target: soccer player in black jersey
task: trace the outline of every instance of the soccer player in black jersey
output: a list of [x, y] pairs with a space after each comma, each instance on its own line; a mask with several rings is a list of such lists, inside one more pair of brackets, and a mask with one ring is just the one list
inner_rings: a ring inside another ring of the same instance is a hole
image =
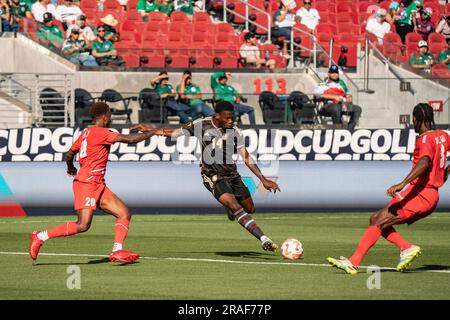
[[196, 120], [187, 124], [182, 128], [175, 129], [171, 128], [150, 128], [141, 124], [137, 125], [131, 128], [142, 132], [153, 131], [155, 135], [170, 137], [177, 137], [183, 135], [189, 135], [196, 136], [200, 142], [202, 147], [201, 172], [204, 185], [227, 210], [230, 220], [235, 220], [260, 241], [263, 249], [269, 251], [276, 251], [277, 245], [264, 234], [249, 214], [255, 212], [255, 207], [249, 191], [243, 182], [237, 170], [233, 155], [237, 153], [241, 155], [246, 165], [260, 180], [262, 184], [266, 189], [275, 193], [281, 189], [275, 182], [265, 178], [245, 147], [242, 133], [234, 124], [234, 106], [228, 102], [222, 101], [216, 104], [216, 112], [214, 116]]

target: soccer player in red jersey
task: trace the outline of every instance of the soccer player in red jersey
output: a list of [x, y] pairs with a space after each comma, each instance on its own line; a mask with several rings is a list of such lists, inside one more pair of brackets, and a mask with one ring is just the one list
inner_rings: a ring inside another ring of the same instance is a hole
[[[111, 145], [117, 142], [128, 143], [137, 143], [152, 136], [153, 132], [137, 133], [125, 135], [113, 132], [108, 129], [111, 119], [111, 112], [108, 105], [102, 102], [96, 102], [91, 109], [91, 115], [93, 119], [93, 126], [86, 128], [72, 146], [66, 155], [67, 171], [69, 175], [74, 176], [73, 187], [75, 202], [75, 208], [78, 218], [77, 222], [68, 222], [51, 229], [43, 231], [34, 231], [31, 235], [29, 250], [30, 255], [33, 260], [37, 259], [40, 248], [46, 240], [63, 236], [68, 236], [87, 231], [90, 227], [94, 211], [98, 208], [112, 215], [116, 218], [114, 243], [112, 252], [109, 257], [110, 261], [132, 262], [139, 258], [138, 254], [122, 249], [123, 243], [127, 235], [131, 217], [128, 209], [122, 201], [106, 186], [104, 178], [106, 167]], [[74, 157], [79, 152], [80, 169], [78, 173], [73, 163]]]
[[[421, 247], [409, 243], [394, 229], [394, 225], [406, 223], [410, 224], [431, 214], [437, 206], [439, 198], [438, 188], [442, 186], [447, 179], [450, 171], [450, 166], [446, 167], [447, 152], [450, 148], [450, 137], [445, 131], [435, 130], [433, 111], [431, 106], [425, 103], [420, 103], [413, 109], [413, 122], [415, 130], [419, 135], [415, 145], [413, 157], [413, 167], [411, 171], [401, 183], [393, 185], [387, 190], [387, 194], [393, 198], [386, 207], [373, 214], [370, 218], [370, 224], [363, 236], [353, 255], [349, 259], [342, 257], [338, 259], [330, 258], [326, 259], [330, 264], [350, 274], [356, 274], [361, 261], [368, 251], [378, 240], [382, 236], [401, 250], [400, 257], [396, 270], [401, 272], [407, 269], [410, 264], [421, 252]], [[408, 185], [407, 189], [403, 190]]]

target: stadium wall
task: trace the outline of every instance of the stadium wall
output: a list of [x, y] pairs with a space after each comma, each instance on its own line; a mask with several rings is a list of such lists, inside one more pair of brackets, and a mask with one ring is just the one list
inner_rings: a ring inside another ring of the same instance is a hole
[[[386, 190], [389, 186], [402, 180], [411, 169], [411, 162], [407, 161], [280, 161], [267, 164], [262, 167], [263, 174], [279, 182], [282, 193], [270, 194], [263, 189], [254, 175], [243, 165], [239, 165], [239, 170], [254, 199], [258, 212], [319, 211], [367, 211], [383, 207], [387, 202]], [[171, 162], [111, 162], [108, 166], [106, 180], [109, 187], [136, 213], [186, 213], [223, 212], [220, 206], [204, 187], [200, 175], [198, 164], [175, 164]], [[0, 163], [0, 204], [0, 210], [5, 214], [12, 204], [23, 208], [27, 215], [69, 214], [73, 212], [72, 179], [66, 175], [64, 162], [16, 162]], [[450, 189], [448, 184], [441, 189], [438, 210], [450, 210]], [[20, 209], [16, 215], [22, 215]]]

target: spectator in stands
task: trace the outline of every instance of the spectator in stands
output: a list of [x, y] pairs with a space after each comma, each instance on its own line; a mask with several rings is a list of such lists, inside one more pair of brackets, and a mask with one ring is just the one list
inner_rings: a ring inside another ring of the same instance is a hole
[[240, 55], [243, 60], [245, 64], [252, 64], [259, 68], [264, 65], [271, 69], [273, 69], [275, 65], [275, 59], [267, 59], [261, 58], [260, 50], [257, 44], [257, 40], [255, 34], [249, 32], [245, 34], [245, 42], [240, 48]]
[[279, 9], [275, 13], [273, 17], [273, 22], [274, 26], [272, 29], [272, 36], [276, 38], [280, 37], [284, 37], [283, 47], [282, 50], [283, 54], [286, 58], [290, 58], [287, 51], [287, 46], [291, 39], [291, 34], [292, 26], [295, 25], [295, 15], [291, 14], [288, 9], [283, 2], [280, 2]]
[[35, 20], [42, 23], [44, 19], [43, 17], [45, 13], [50, 12], [54, 18], [56, 15], [56, 9], [54, 5], [50, 3], [52, 1], [48, 0], [38, 0], [38, 1], [34, 3], [31, 7], [31, 11], [33, 16]]
[[350, 120], [348, 124], [349, 129], [354, 129], [360, 117], [362, 110], [360, 106], [353, 104], [352, 95], [350, 95], [347, 87], [344, 81], [339, 76], [339, 69], [337, 65], [332, 65], [329, 69], [328, 74], [328, 78], [324, 81], [316, 88], [314, 93], [321, 101], [319, 107], [319, 113], [332, 117], [333, 124], [342, 124], [342, 115], [346, 114], [350, 115]]
[[3, 32], [17, 32], [18, 30], [18, 24], [13, 13], [12, 14], [11, 6], [8, 0], [0, 0], [0, 13], [2, 28]]
[[64, 39], [64, 35], [62, 31], [58, 26], [53, 24], [53, 16], [51, 12], [47, 12], [43, 14], [43, 23], [41, 27], [37, 31], [37, 37], [40, 44], [53, 51], [56, 53], [59, 53], [63, 43]]
[[436, 32], [441, 34], [448, 40], [450, 37], [450, 15], [447, 16], [441, 19], [436, 28]]
[[105, 30], [105, 39], [112, 42], [113, 43], [119, 40], [119, 34], [115, 28], [118, 24], [118, 20], [116, 20], [112, 14], [107, 14], [106, 16], [100, 19], [100, 21], [104, 24], [103, 26]]
[[422, 69], [426, 71], [430, 71], [433, 64], [434, 65], [435, 64], [435, 60], [434, 56], [430, 53], [428, 51], [428, 45], [426, 41], [422, 40], [418, 42], [418, 52], [412, 54], [409, 60], [409, 64], [413, 67], [418, 69]]
[[78, 5], [77, 5], [72, 1], [74, 0], [65, 0], [63, 4], [57, 6], [56, 11], [56, 19], [62, 22], [65, 31], [67, 30], [70, 25], [72, 25], [76, 24], [78, 16], [82, 15], [83, 13]]
[[169, 76], [167, 72], [161, 71], [158, 76], [150, 80], [151, 85], [159, 95], [161, 99], [165, 100], [164, 106], [168, 109], [176, 113], [179, 117], [181, 123], [185, 123], [189, 122], [189, 118], [190, 108], [188, 105], [175, 101], [176, 94], [171, 84], [169, 84]]
[[383, 39], [385, 34], [390, 32], [391, 28], [390, 24], [386, 22], [386, 18], [387, 12], [385, 9], [378, 9], [375, 17], [368, 19], [366, 27], [366, 31], [371, 33], [375, 35], [378, 39], [379, 44], [383, 45]]
[[180, 102], [191, 107], [190, 113], [193, 121], [194, 120], [202, 116], [207, 117], [214, 115], [215, 111], [203, 101], [200, 87], [192, 82], [192, 73], [188, 70], [183, 73], [180, 84], [175, 88], [179, 96], [179, 102]]
[[304, 0], [303, 3], [304, 6], [297, 10], [295, 19], [297, 23], [299, 23], [303, 24], [309, 28], [311, 32], [312, 33], [315, 29], [319, 23], [320, 19], [319, 11], [313, 8], [312, 7], [312, 0]]
[[81, 31], [76, 25], [75, 27], [71, 28], [71, 32], [70, 36], [64, 43], [62, 49], [62, 55], [73, 63], [79, 65], [91, 67], [99, 66], [98, 65], [95, 58], [89, 53], [89, 49], [85, 41], [79, 39]]
[[19, 23], [21, 19], [26, 18], [33, 19], [33, 16], [31, 12], [31, 1], [27, 0], [12, 0], [10, 4], [10, 10], [12, 15], [14, 15], [16, 21]]
[[76, 25], [70, 25], [66, 33], [67, 37], [69, 37], [71, 33], [72, 28], [79, 28], [80, 30], [79, 40], [84, 41], [88, 47], [91, 47], [92, 42], [96, 39], [94, 32], [91, 27], [87, 24], [86, 18], [83, 14], [78, 17], [78, 21]]
[[395, 1], [392, 1], [389, 6], [388, 11], [386, 15], [386, 22], [388, 22], [391, 26], [395, 26], [395, 23], [399, 18], [398, 12], [400, 7], [399, 3]]
[[97, 37], [92, 46], [92, 54], [96, 59], [98, 65], [103, 66], [123, 66], [126, 64], [121, 57], [117, 53], [112, 42], [106, 39], [105, 36], [106, 30], [103, 25], [97, 28]]
[[136, 10], [140, 13], [143, 20], [144, 21], [148, 21], [148, 15], [149, 13], [154, 11], [158, 11], [158, 4], [156, 0], [139, 0], [137, 5]]
[[438, 58], [439, 63], [444, 64], [442, 65], [448, 66], [449, 72], [450, 70], [450, 38], [448, 38], [447, 41], [447, 48], [443, 50], [439, 53]]
[[417, 7], [415, 3], [411, 0], [401, 0], [402, 6], [399, 11], [399, 16], [395, 23], [396, 27], [396, 32], [400, 35], [403, 45], [405, 42], [405, 38], [408, 33], [413, 32], [416, 28], [416, 17]]
[[234, 106], [235, 119], [237, 119], [243, 114], [248, 114], [250, 124], [255, 126], [255, 112], [253, 108], [247, 105], [241, 104], [242, 99], [238, 92], [235, 89], [235, 88], [227, 84], [228, 80], [232, 78], [231, 73], [217, 72], [211, 76], [211, 88], [214, 94], [214, 97], [216, 101], [222, 100], [227, 101], [233, 104]]
[[193, 4], [193, 0], [174, 0], [174, 10], [183, 12], [187, 15], [190, 22], [192, 22], [194, 10]]
[[162, 0], [160, 4], [158, 6], [158, 10], [163, 13], [167, 15], [169, 17], [174, 10], [174, 6], [172, 2], [168, 0]]
[[420, 17], [420, 13], [423, 8], [423, 1], [421, 0], [415, 0], [414, 3], [415, 3], [417, 8], [416, 15], [416, 19], [419, 19]]
[[431, 21], [432, 13], [432, 9], [430, 8], [425, 8], [420, 11], [420, 19], [417, 20], [417, 25], [416, 32], [420, 34], [422, 36], [423, 40], [427, 41], [428, 39], [428, 35], [433, 32], [435, 31], [435, 24]]

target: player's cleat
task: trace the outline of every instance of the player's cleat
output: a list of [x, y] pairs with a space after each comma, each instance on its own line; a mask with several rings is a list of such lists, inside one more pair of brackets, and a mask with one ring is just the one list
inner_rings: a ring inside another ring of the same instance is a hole
[[29, 253], [33, 261], [35, 261], [37, 258], [41, 247], [44, 242], [37, 237], [37, 234], [40, 232], [38, 231], [33, 231], [30, 236]]
[[261, 240], [261, 243], [263, 250], [268, 251], [274, 252], [276, 251], [278, 247], [276, 243], [275, 243], [270, 239], [267, 237], [263, 237], [265, 238]]
[[225, 208], [227, 215], [227, 216], [230, 221], [234, 221], [235, 220], [234, 211], [233, 213], [230, 209], [226, 208]]
[[340, 259], [336, 259], [332, 258], [331, 257], [327, 258], [328, 263], [335, 267], [344, 271], [349, 274], [351, 274], [353, 275], [358, 273], [357, 268], [346, 258], [342, 256], [341, 255]]
[[117, 250], [119, 251], [112, 252], [109, 257], [109, 260], [112, 262], [118, 262], [131, 263], [135, 261], [141, 257], [137, 254], [133, 252], [125, 250]]
[[397, 271], [402, 272], [406, 270], [415, 258], [421, 254], [421, 248], [418, 246], [412, 245], [409, 249], [403, 250], [400, 254], [400, 260], [396, 268]]

